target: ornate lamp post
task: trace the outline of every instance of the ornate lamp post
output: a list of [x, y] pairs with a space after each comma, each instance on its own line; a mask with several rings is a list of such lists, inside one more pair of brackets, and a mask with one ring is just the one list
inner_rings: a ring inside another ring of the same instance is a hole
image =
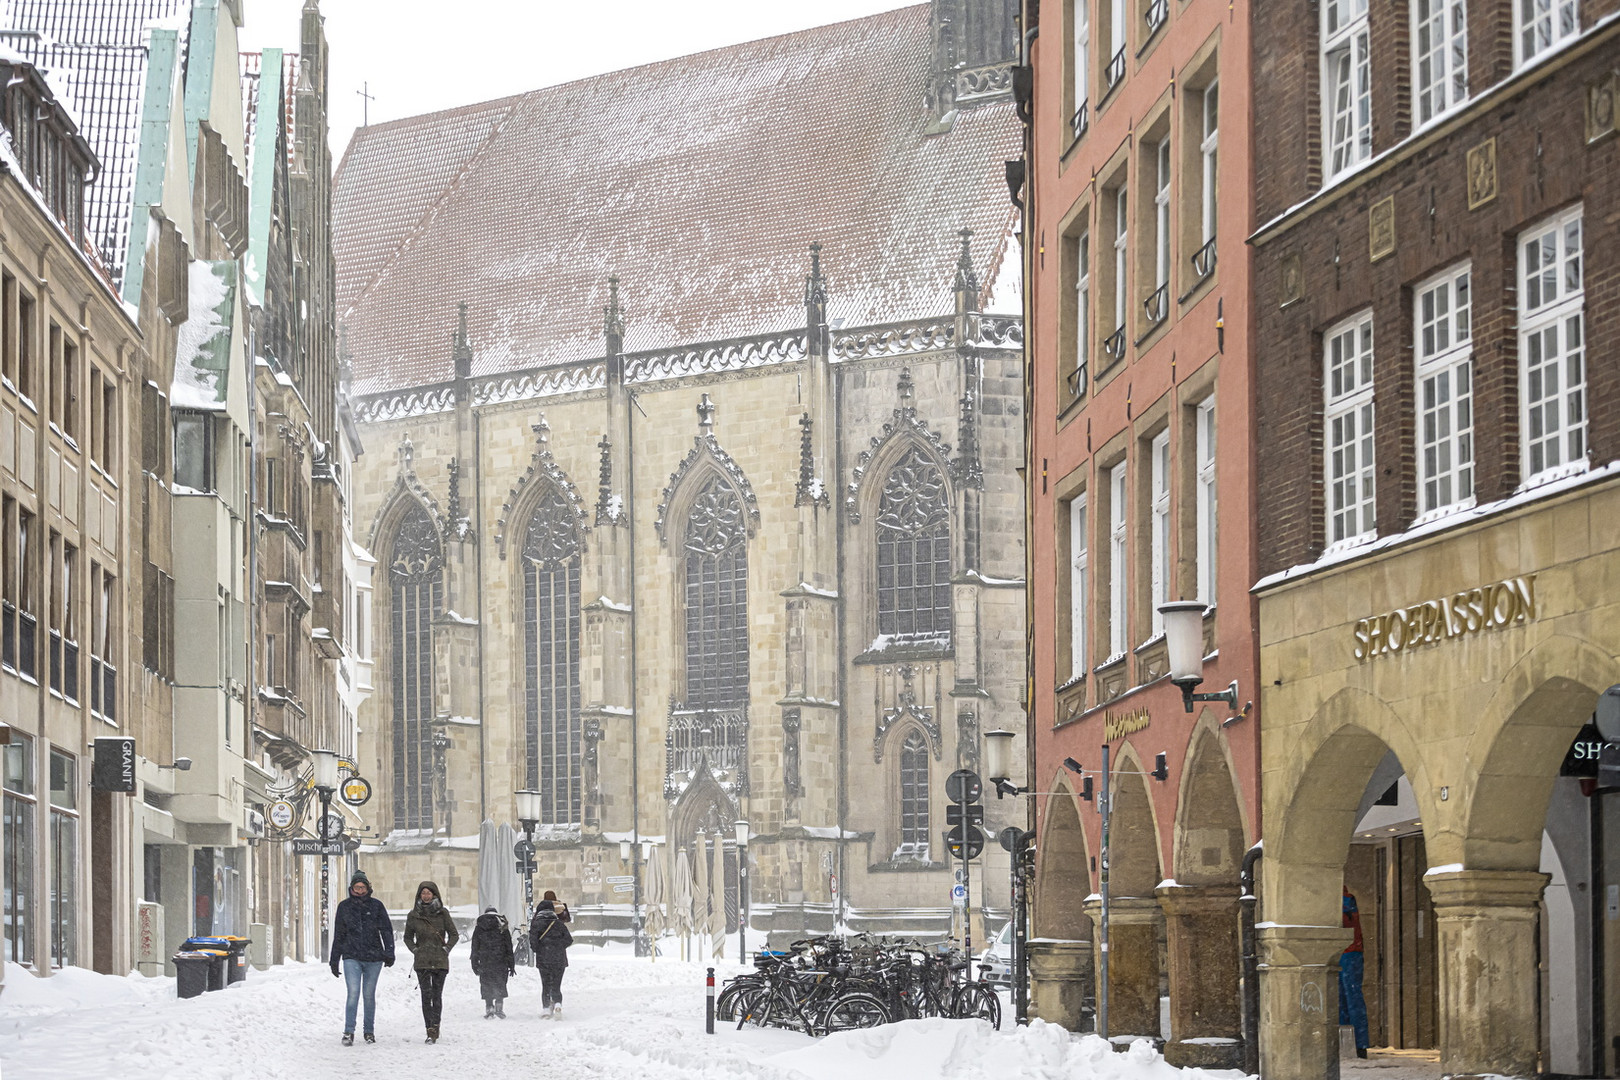
[[530, 789], [515, 791], [517, 816], [523, 828], [524, 840], [520, 846], [519, 854], [525, 877], [525, 919], [532, 917], [533, 901], [533, 875], [535, 867], [533, 833], [541, 815], [541, 792]]
[[330, 840], [329, 829], [329, 820], [332, 798], [339, 784], [337, 752], [327, 749], [318, 749], [311, 752], [313, 783], [321, 802], [321, 816], [319, 834], [322, 846], [321, 863], [321, 939], [323, 960], [329, 953], [329, 856], [326, 848]]
[[739, 820], [734, 825], [738, 856], [739, 888], [739, 959], [745, 962], [747, 958], [746, 935], [749, 911], [748, 844], [750, 837], [750, 824], [744, 820]]

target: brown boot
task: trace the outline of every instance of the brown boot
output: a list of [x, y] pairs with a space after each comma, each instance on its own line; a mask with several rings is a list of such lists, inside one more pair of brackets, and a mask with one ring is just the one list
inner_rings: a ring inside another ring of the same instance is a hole
[[439, 1037], [439, 1027], [435, 1025], [427, 1027], [427, 1032], [426, 1043], [431, 1044], [436, 1043]]

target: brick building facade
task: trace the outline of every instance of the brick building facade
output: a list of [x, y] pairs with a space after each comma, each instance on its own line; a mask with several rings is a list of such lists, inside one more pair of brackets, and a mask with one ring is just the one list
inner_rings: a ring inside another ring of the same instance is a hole
[[1585, 734], [1600, 693], [1620, 678], [1610, 582], [1619, 566], [1612, 526], [1620, 445], [1620, 321], [1613, 302], [1620, 287], [1620, 143], [1614, 135], [1618, 24], [1613, 3], [1414, 3], [1392, 6], [1329, 2], [1267, 8], [1255, 48], [1256, 221], [1251, 322], [1256, 343], [1256, 451], [1265, 844], [1261, 898], [1263, 1068], [1276, 1077], [1331, 1075], [1336, 1066], [1338, 981], [1328, 978], [1351, 934], [1340, 929], [1341, 881], [1358, 898], [1366, 933], [1366, 990], [1373, 1046], [1437, 1048], [1446, 1072], [1602, 1074], [1612, 1066], [1613, 1007], [1592, 991], [1616, 966], [1596, 900], [1615, 873], [1601, 838], [1615, 817], [1599, 776], [1565, 760]]

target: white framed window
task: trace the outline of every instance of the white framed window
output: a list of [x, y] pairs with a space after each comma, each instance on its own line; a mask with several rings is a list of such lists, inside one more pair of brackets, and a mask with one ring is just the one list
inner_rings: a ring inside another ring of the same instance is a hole
[[1202, 215], [1200, 236], [1203, 246], [1214, 240], [1216, 232], [1216, 213], [1218, 149], [1218, 112], [1219, 92], [1218, 83], [1212, 83], [1203, 91], [1202, 110], [1202, 136], [1200, 144], [1201, 179], [1201, 205]]
[[1150, 445], [1151, 472], [1150, 535], [1150, 617], [1151, 633], [1155, 636], [1163, 632], [1163, 617], [1158, 608], [1167, 601], [1172, 574], [1170, 563], [1170, 493], [1171, 479], [1169, 433], [1168, 429], [1155, 436]]
[[1111, 657], [1122, 655], [1127, 649], [1126, 609], [1128, 592], [1127, 584], [1127, 503], [1126, 464], [1122, 462], [1108, 472], [1109, 496], [1109, 649]]
[[1086, 391], [1089, 374], [1089, 346], [1092, 332], [1091, 317], [1089, 230], [1079, 236], [1076, 246], [1077, 269], [1076, 284], [1076, 385], [1070, 389], [1078, 397]]
[[1087, 602], [1089, 581], [1088, 516], [1087, 496], [1083, 491], [1070, 502], [1070, 597], [1071, 617], [1070, 630], [1071, 652], [1071, 669], [1077, 676], [1088, 671], [1088, 631]]
[[1559, 44], [1576, 36], [1579, 29], [1578, 6], [1576, 0], [1514, 0], [1515, 24], [1515, 60], [1518, 65], [1526, 64]]
[[1089, 0], [1072, 0], [1073, 49], [1073, 99], [1076, 106], [1072, 124], [1075, 137], [1083, 134], [1089, 125], [1090, 33]]
[[1326, 128], [1324, 140], [1327, 147], [1326, 178], [1331, 179], [1371, 156], [1369, 31], [1366, 0], [1325, 0], [1322, 17], [1322, 112]]
[[1414, 319], [1417, 392], [1417, 420], [1420, 517], [1429, 517], [1473, 505], [1472, 382], [1471, 357], [1471, 269], [1464, 264], [1422, 284], [1416, 289]]
[[1156, 155], [1155, 228], [1155, 288], [1167, 287], [1170, 264], [1170, 193], [1171, 179], [1170, 140], [1168, 135], [1158, 144]]
[[1326, 535], [1329, 547], [1342, 547], [1370, 538], [1375, 532], [1373, 359], [1372, 316], [1368, 311], [1334, 327], [1324, 337], [1325, 442], [1324, 451], [1327, 521]]
[[1115, 194], [1114, 272], [1115, 276], [1114, 301], [1115, 331], [1122, 330], [1126, 322], [1126, 287], [1128, 263], [1128, 196], [1123, 181]]
[[1467, 96], [1467, 50], [1466, 7], [1463, 0], [1413, 0], [1414, 83], [1416, 91], [1419, 125], [1425, 124], [1464, 101]]
[[1215, 397], [1211, 395], [1196, 406], [1194, 439], [1196, 452], [1196, 549], [1198, 598], [1208, 607], [1216, 604], [1216, 523], [1217, 515]]
[[1575, 207], [1521, 234], [1518, 249], [1520, 316], [1519, 342], [1523, 446], [1523, 472], [1526, 486], [1587, 468], [1581, 207]]

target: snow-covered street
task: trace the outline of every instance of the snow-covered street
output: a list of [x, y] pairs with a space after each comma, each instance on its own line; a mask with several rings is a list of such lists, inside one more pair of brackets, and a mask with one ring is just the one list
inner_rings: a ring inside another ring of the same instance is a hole
[[321, 964], [293, 964], [251, 973], [245, 984], [185, 1001], [175, 999], [173, 979], [115, 978], [73, 967], [42, 981], [12, 966], [0, 999], [0, 1075], [7, 1080], [66, 1077], [236, 1078], [250, 1074], [288, 1080], [339, 1075], [474, 1075], [479, 1079], [606, 1076], [658, 1080], [704, 1077], [713, 1080], [852, 1080], [939, 1077], [1097, 1078], [1101, 1080], [1198, 1080], [1239, 1074], [1175, 1070], [1141, 1043], [1125, 1054], [1111, 1053], [1095, 1038], [1078, 1038], [1045, 1023], [997, 1032], [978, 1021], [920, 1020], [815, 1041], [793, 1031], [719, 1028], [713, 1037], [703, 1031], [703, 967], [676, 961], [649, 962], [580, 949], [565, 981], [566, 1017], [562, 1021], [539, 1020], [540, 981], [534, 969], [521, 969], [513, 982], [507, 1020], [485, 1020], [475, 978], [459, 955], [446, 988], [442, 1039], [425, 1046], [416, 985], [404, 967], [386, 970], [379, 984], [377, 1045], [340, 1046], [344, 985]]

